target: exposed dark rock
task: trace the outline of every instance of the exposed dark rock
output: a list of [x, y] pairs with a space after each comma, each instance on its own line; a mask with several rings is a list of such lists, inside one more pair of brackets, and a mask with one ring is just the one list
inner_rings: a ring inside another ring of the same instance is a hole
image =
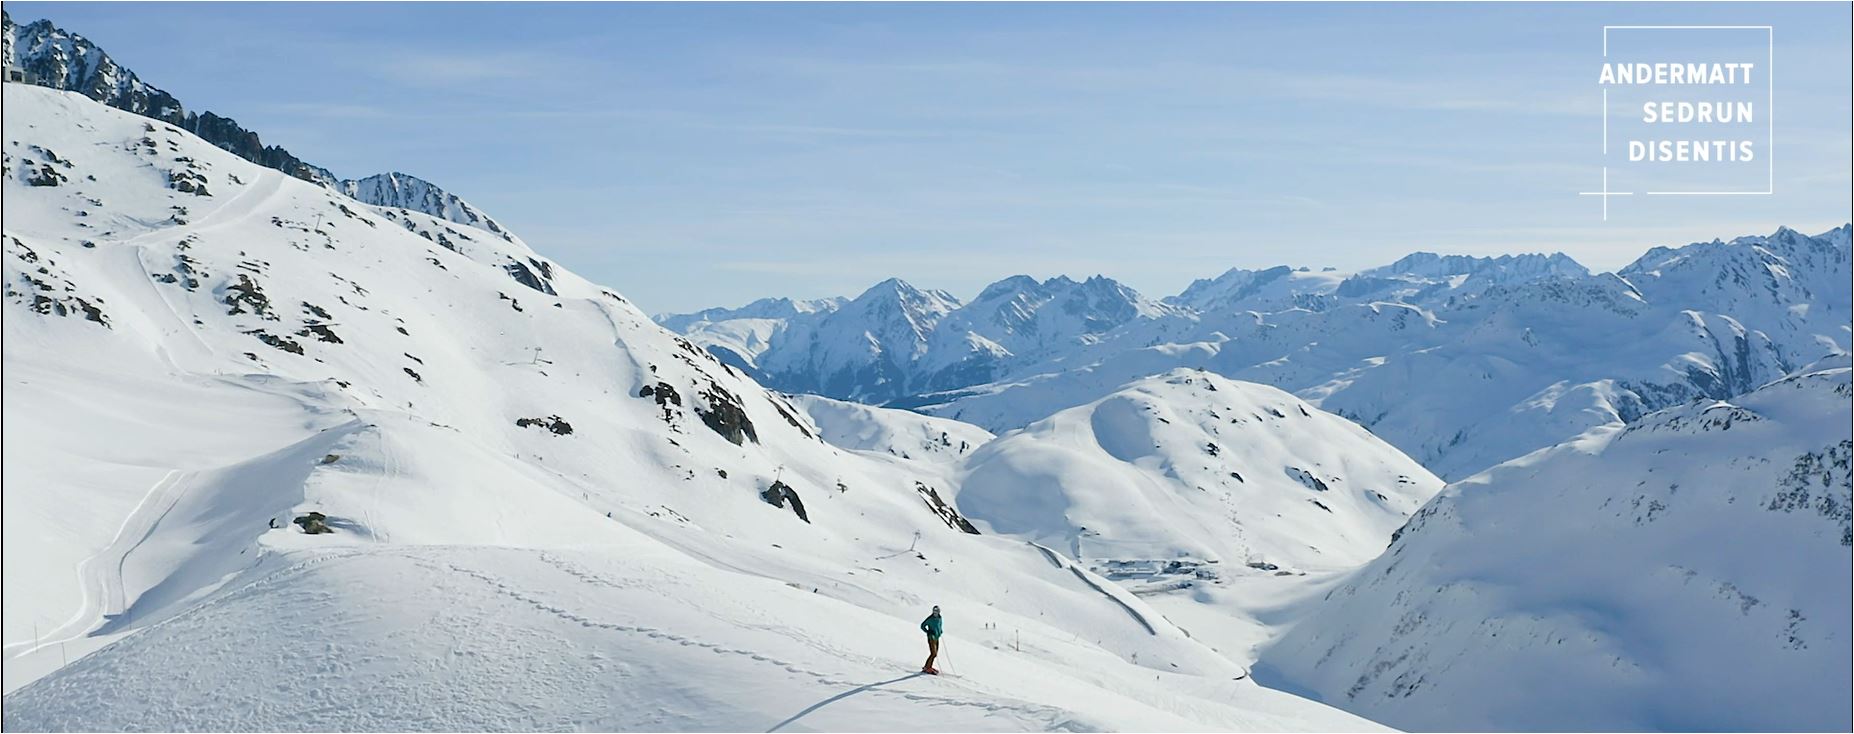
[[1767, 510], [1775, 512], [1807, 512], [1819, 515], [1832, 525], [1839, 525], [1840, 545], [1847, 546], [1854, 544], [1854, 489], [1854, 471], [1849, 464], [1854, 457], [1854, 442], [1844, 440], [1817, 452], [1810, 452], [1798, 456], [1789, 475], [1779, 482], [1777, 492], [1766, 505]]
[[1328, 485], [1312, 473], [1297, 467], [1286, 467], [1283, 471], [1287, 476], [1306, 487], [1315, 491], [1324, 492], [1329, 491]]
[[175, 189], [184, 193], [189, 193], [201, 196], [211, 196], [206, 186], [207, 180], [205, 176], [190, 169], [182, 171], [174, 171], [169, 173], [169, 184]]
[[743, 445], [748, 440], [759, 443], [756, 431], [739, 399], [717, 384], [710, 382], [708, 389], [699, 394], [707, 404], [706, 408], [697, 406], [696, 411], [705, 425], [736, 445]]
[[556, 435], [569, 435], [573, 433], [573, 427], [567, 422], [556, 415], [552, 415], [545, 418], [521, 418], [514, 421], [518, 427], [537, 427], [546, 429]]
[[321, 512], [310, 512], [297, 517], [292, 522], [302, 527], [304, 534], [324, 534], [335, 532], [327, 524], [327, 517]]
[[979, 531], [953, 507], [944, 502], [935, 489], [916, 480], [915, 487], [917, 492], [932, 511], [951, 528], [965, 533], [979, 535]]
[[655, 385], [646, 385], [640, 389], [639, 397], [654, 398], [658, 405], [666, 406], [672, 404], [678, 406], [682, 406], [682, 401], [677, 391], [671, 386], [663, 382], [659, 382]]
[[790, 486], [781, 481], [774, 481], [768, 488], [761, 492], [761, 496], [764, 501], [777, 507], [783, 508], [789, 502], [794, 513], [802, 520], [808, 523], [810, 522], [801, 500], [795, 490]]
[[26, 169], [27, 175], [25, 180], [28, 185], [38, 187], [58, 186], [68, 180], [65, 176], [49, 165], [42, 165], [37, 168], [28, 165]]
[[270, 334], [262, 329], [244, 332], [254, 336], [264, 343], [280, 350], [299, 355], [304, 355], [304, 350], [300, 343], [285, 337]]
[[271, 313], [268, 297], [264, 294], [259, 284], [243, 273], [239, 273], [237, 283], [227, 287], [227, 295], [221, 300], [230, 307], [227, 315], [238, 315], [246, 312], [246, 306], [253, 313], [264, 318], [275, 320], [276, 316]]
[[539, 275], [525, 263], [513, 260], [504, 265], [504, 269], [511, 278], [525, 286], [548, 295], [558, 295], [551, 284], [543, 277]]
[[345, 342], [324, 324], [306, 324], [303, 329], [298, 331], [296, 335], [305, 337], [312, 336], [324, 342], [338, 344]]
[[814, 438], [813, 434], [789, 411], [787, 411], [780, 401], [775, 399], [770, 395], [768, 395], [768, 400], [779, 414], [792, 426], [807, 438]]

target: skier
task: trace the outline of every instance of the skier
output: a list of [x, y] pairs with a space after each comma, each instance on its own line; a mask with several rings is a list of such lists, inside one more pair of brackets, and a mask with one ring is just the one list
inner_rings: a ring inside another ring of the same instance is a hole
[[938, 671], [933, 667], [939, 648], [939, 642], [943, 629], [940, 608], [935, 604], [929, 616], [924, 619], [920, 626], [921, 631], [926, 634], [929, 653], [921, 672], [931, 674], [938, 675]]

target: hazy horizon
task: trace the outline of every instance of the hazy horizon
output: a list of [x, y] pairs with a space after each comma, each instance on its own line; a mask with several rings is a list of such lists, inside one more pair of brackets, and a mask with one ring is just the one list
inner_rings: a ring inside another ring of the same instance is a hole
[[[1417, 250], [1476, 255], [1561, 251], [1595, 271], [1616, 270], [1651, 247], [1767, 233], [1785, 225], [1812, 235], [1849, 222], [1849, 5], [1814, 5], [1196, 5], [266, 4], [158, 5], [15, 2], [6, 7], [16, 23], [45, 18], [102, 46], [114, 59], [189, 106], [232, 117], [273, 144], [348, 178], [403, 170], [479, 205], [548, 256], [658, 313], [740, 305], [764, 297], [852, 296], [890, 276], [966, 298], [1002, 277], [1105, 274], [1156, 298], [1235, 267], [1372, 268]], [[1601, 26], [1625, 24], [1753, 24], [1774, 26], [1774, 196], [1631, 197], [1611, 202], [1606, 222], [1594, 196], [1599, 170]]]

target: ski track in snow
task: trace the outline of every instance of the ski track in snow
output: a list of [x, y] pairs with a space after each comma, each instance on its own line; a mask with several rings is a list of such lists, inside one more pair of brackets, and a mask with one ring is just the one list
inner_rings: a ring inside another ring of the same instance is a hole
[[76, 571], [82, 590], [82, 605], [68, 621], [50, 631], [37, 643], [16, 644], [5, 654], [9, 660], [57, 645], [81, 639], [110, 616], [121, 614], [127, 608], [123, 579], [124, 566], [129, 555], [147, 540], [160, 520], [170, 512], [188, 486], [193, 473], [173, 470], [149, 489], [135, 509], [126, 517], [108, 546], [80, 563]]
[[[695, 639], [659, 628], [604, 622], [590, 618], [521, 590], [498, 578], [446, 562], [443, 569], [484, 582], [498, 593], [529, 605], [544, 612], [584, 627], [628, 634], [638, 634], [654, 639], [711, 650], [717, 654], [740, 656], [795, 674], [808, 676], [822, 684], [831, 686], [858, 685], [862, 683], [836, 674], [822, 672], [750, 650], [730, 647]], [[1042, 721], [1052, 728], [1068, 716], [1062, 710], [1041, 706], [979, 701], [916, 693], [906, 693], [871, 687], [870, 692], [912, 701], [978, 708], [988, 711], [1011, 710]], [[584, 583], [619, 588], [626, 588], [570, 565], [546, 553], [538, 555], [541, 560]], [[892, 664], [880, 660], [864, 659], [874, 667], [892, 669]], [[825, 650], [829, 654], [841, 657], [841, 651]]]

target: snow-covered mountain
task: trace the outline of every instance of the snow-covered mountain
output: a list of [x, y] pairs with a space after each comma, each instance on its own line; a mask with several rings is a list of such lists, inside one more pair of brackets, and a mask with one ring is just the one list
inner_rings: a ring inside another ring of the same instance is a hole
[[659, 325], [683, 335], [712, 352], [725, 363], [759, 376], [756, 363], [760, 354], [766, 350], [791, 321], [808, 315], [828, 313], [848, 302], [848, 298], [834, 297], [814, 300], [797, 300], [786, 298], [764, 298], [735, 309], [711, 308], [691, 314], [662, 314], [655, 317]]
[[1060, 275], [1040, 282], [1025, 276], [1015, 276], [990, 285], [975, 299], [948, 315], [935, 332], [926, 355], [916, 364], [915, 394], [985, 383], [1028, 365], [1103, 343], [1128, 324], [1182, 317], [1181, 310], [1147, 298], [1117, 281], [1098, 275], [1079, 282]]
[[[154, 728], [351, 729], [1375, 729], [1369, 721], [1243, 680], [1245, 659], [1211, 649], [1139, 597], [1060, 555], [972, 527], [958, 506], [954, 456], [902, 456], [916, 438], [948, 448], [985, 439], [983, 431], [890, 411], [801, 407], [658, 326], [622, 297], [541, 259], [522, 244], [411, 210], [372, 205], [243, 160], [173, 125], [108, 108], [76, 93], [5, 84], [5, 727], [9, 730]], [[911, 676], [923, 652], [914, 626], [931, 603], [947, 610], [946, 678]], [[895, 286], [842, 310], [869, 318], [886, 308], [944, 314], [946, 298]], [[924, 330], [882, 334], [904, 351], [921, 342]]]
[[819, 436], [833, 445], [852, 450], [885, 454], [906, 460], [948, 465], [955, 464], [996, 437], [979, 427], [956, 421], [900, 410], [883, 408], [811, 395], [792, 395], [786, 397], [803, 410], [816, 426]]
[[768, 383], [786, 391], [812, 393], [867, 402], [879, 402], [906, 393], [910, 366], [925, 354], [930, 338], [941, 319], [959, 307], [958, 300], [943, 291], [919, 289], [897, 278], [890, 278], [833, 309], [810, 312], [807, 318], [788, 318], [758, 355], [757, 365]]
[[829, 299], [813, 302], [766, 298], [739, 309], [710, 309], [695, 313], [658, 315], [658, 322], [704, 346], [731, 363], [758, 368], [757, 376], [779, 389], [878, 403], [981, 384], [1109, 342], [1132, 323], [1189, 321], [1183, 310], [1145, 297], [1125, 285], [1099, 275], [1080, 282], [1060, 276], [1040, 282], [1027, 276], [1014, 276], [990, 285], [968, 304], [942, 291], [920, 289], [899, 279], [886, 280], [853, 299]]
[[1328, 269], [1316, 272], [1306, 268], [1292, 268], [1284, 265], [1258, 270], [1234, 268], [1215, 278], [1196, 280], [1178, 295], [1166, 298], [1168, 302], [1203, 312], [1235, 312], [1251, 310], [1273, 311], [1288, 308], [1320, 309], [1330, 294], [1334, 293], [1344, 281], [1345, 275]]
[[1352, 568], [1380, 554], [1389, 535], [1443, 484], [1421, 466], [1351, 422], [1323, 412], [1278, 389], [1191, 370], [1178, 370], [1132, 383], [1102, 399], [1058, 413], [979, 448], [968, 461], [958, 497], [959, 509], [982, 528], [1036, 540], [1106, 575], [1156, 576], [1172, 580], [1263, 572], [1287, 573]]
[[168, 123], [189, 131], [245, 159], [308, 180], [326, 184], [336, 183], [336, 177], [325, 169], [303, 161], [280, 147], [263, 145], [257, 134], [244, 128], [234, 120], [209, 112], [191, 113], [170, 94], [141, 80], [133, 71], [116, 62], [104, 50], [82, 36], [60, 28], [43, 19], [24, 25], [15, 24], [9, 15], [0, 10], [0, 54], [9, 68], [16, 67], [32, 75], [35, 83], [57, 89], [73, 91], [104, 104]]
[[[1618, 423], [1698, 397], [1725, 398], [1849, 348], [1848, 226], [1812, 237], [1792, 231], [1654, 251], [1616, 274], [1564, 275], [1565, 267], [1518, 269], [1537, 276], [1479, 280], [1471, 272], [1434, 280], [1352, 275], [1322, 294], [1316, 309], [1305, 303], [1273, 311], [1199, 312], [1189, 330], [1160, 321], [1137, 324], [1113, 343], [994, 382], [900, 401], [909, 406], [1006, 432], [1052, 412], [1097, 398], [1130, 380], [1184, 365], [1284, 388], [1327, 410], [1354, 419], [1444, 477], [1458, 478], [1602, 425]], [[1350, 301], [1336, 295], [1365, 277], [1384, 282]]]
[[305, 162], [281, 147], [264, 145], [256, 132], [244, 128], [234, 120], [209, 111], [192, 113], [170, 94], [147, 83], [83, 36], [60, 29], [45, 19], [19, 26], [6, 14], [0, 21], [0, 43], [7, 68], [21, 68], [39, 85], [76, 92], [107, 105], [170, 124], [193, 133], [246, 160], [338, 190], [366, 204], [409, 209], [460, 224], [480, 228], [507, 239], [511, 236], [501, 225], [465, 201], [425, 181], [402, 173], [385, 173], [354, 180], [342, 180], [327, 169]]
[[711, 308], [689, 314], [660, 314], [653, 318], [660, 324], [673, 332], [684, 332], [694, 325], [703, 322], [716, 323], [737, 320], [760, 320], [783, 321], [809, 314], [825, 313], [836, 310], [850, 299], [839, 297], [806, 300], [776, 297], [757, 300], [739, 308]]
[[1729, 400], [1700, 400], [1646, 415], [1624, 427], [1605, 427], [1451, 485], [1402, 529], [1387, 553], [1311, 604], [1292, 632], [1265, 651], [1265, 680], [1400, 727], [1425, 730], [1682, 730], [1829, 731], [1849, 729], [1854, 640], [1850, 640], [1850, 454], [1854, 401], [1845, 355], [1836, 366], [1788, 377]]
[[512, 239], [512, 235], [493, 219], [462, 199], [424, 180], [403, 173], [394, 172], [370, 176], [359, 180], [344, 180], [337, 183], [336, 188], [351, 197], [371, 205], [406, 209], [430, 215], [448, 221], [485, 230], [506, 239]]
[[[1229, 271], [1157, 303], [1102, 277], [1086, 282], [1008, 278], [936, 320], [916, 359], [891, 359], [879, 370], [851, 370], [812, 358], [819, 341], [757, 341], [761, 361], [794, 351], [767, 380], [781, 388], [907, 407], [1008, 432], [1053, 413], [1098, 399], [1134, 380], [1184, 366], [1280, 387], [1335, 413], [1354, 419], [1444, 477], [1459, 478], [1601, 425], [1616, 424], [1698, 397], [1725, 398], [1789, 373], [1801, 365], [1850, 350], [1849, 225], [1813, 236], [1782, 228], [1774, 234], [1653, 250], [1617, 273], [1592, 273], [1562, 254], [1477, 257], [1415, 253], [1389, 265], [1352, 274], [1285, 267]], [[692, 339], [723, 352], [726, 340], [684, 328]], [[853, 343], [866, 329], [851, 325], [833, 338]]]

